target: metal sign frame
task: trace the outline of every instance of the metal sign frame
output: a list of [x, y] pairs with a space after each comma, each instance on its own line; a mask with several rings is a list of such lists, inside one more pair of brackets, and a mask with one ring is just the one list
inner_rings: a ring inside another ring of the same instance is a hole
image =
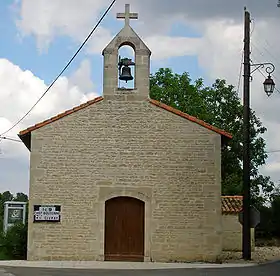
[[[55, 204], [43, 204], [39, 205], [39, 204], [37, 205], [33, 205], [33, 223], [60, 223], [61, 221], [61, 205]], [[58, 219], [50, 219], [52, 218], [46, 219], [36, 219], [37, 214], [35, 213], [37, 212], [41, 209], [39, 208], [51, 208], [56, 210], [54, 211], [53, 209], [52, 212], [56, 212], [59, 213], [54, 215], [58, 215]]]
[[14, 223], [10, 223], [8, 222], [9, 216], [9, 210], [19, 210], [23, 212], [22, 215], [22, 223], [25, 224], [26, 218], [26, 208], [27, 202], [10, 201], [6, 201], [5, 203], [4, 201], [4, 214], [3, 229], [5, 233], [8, 229], [10, 227], [14, 225]]

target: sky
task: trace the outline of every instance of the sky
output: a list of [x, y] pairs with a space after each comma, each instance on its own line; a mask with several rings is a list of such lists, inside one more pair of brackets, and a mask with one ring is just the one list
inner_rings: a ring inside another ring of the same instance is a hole
[[[125, 3], [131, 4], [131, 12], [139, 12], [139, 19], [131, 21], [131, 25], [151, 50], [151, 73], [155, 72], [161, 67], [168, 67], [177, 73], [188, 72], [193, 80], [202, 77], [209, 86], [217, 78], [226, 79], [227, 83], [234, 85], [242, 98], [242, 76], [239, 82], [243, 43], [243, 35], [244, 5], [250, 11], [252, 19], [251, 59], [254, 63], [271, 62], [277, 67], [272, 76], [280, 92], [280, 36], [278, 36], [280, 20], [280, 8], [277, 8], [277, 0], [210, 0], [173, 0], [171, 5], [170, 0], [117, 0], [115, 5], [88, 42], [67, 70], [58, 80], [49, 92], [27, 117], [5, 136], [17, 139], [18, 132], [32, 125], [98, 96], [102, 95], [103, 71], [103, 60], [102, 51], [123, 26], [124, 21], [116, 18], [116, 12], [124, 12]], [[5, 0], [0, 2], [0, 134], [8, 129], [29, 110], [63, 68], [96, 23], [112, 0]], [[29, 185], [29, 150], [21, 143], [5, 140], [0, 140], [0, 193], [9, 189], [12, 193], [21, 192], [28, 193]], [[276, 91], [269, 99], [263, 91], [264, 76], [256, 70], [251, 83], [251, 105], [267, 129], [264, 136], [268, 151], [280, 150], [280, 118], [279, 113], [280, 93]], [[270, 176], [276, 183], [280, 182], [280, 152], [269, 153], [266, 165], [261, 168], [261, 173]], [[129, 53], [126, 48], [122, 54]]]

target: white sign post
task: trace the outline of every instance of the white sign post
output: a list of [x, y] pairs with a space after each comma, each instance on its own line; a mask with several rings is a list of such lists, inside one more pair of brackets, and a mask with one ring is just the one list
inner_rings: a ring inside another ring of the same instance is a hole
[[10, 227], [19, 222], [25, 224], [26, 218], [26, 208], [27, 202], [8, 201], [4, 203], [4, 220], [3, 227], [4, 232], [6, 232]]

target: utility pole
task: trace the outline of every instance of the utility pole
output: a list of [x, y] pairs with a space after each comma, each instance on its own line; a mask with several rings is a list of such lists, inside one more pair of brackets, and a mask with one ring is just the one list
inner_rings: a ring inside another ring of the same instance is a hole
[[[247, 260], [251, 260], [251, 218], [250, 211], [251, 207], [250, 178], [251, 167], [250, 154], [250, 95], [250, 85], [251, 77], [252, 73], [261, 68], [266, 67], [266, 71], [268, 75], [263, 84], [264, 86], [264, 90], [269, 98], [274, 92], [275, 84], [271, 76], [275, 69], [275, 66], [271, 63], [266, 62], [264, 63], [252, 64], [250, 58], [250, 25], [251, 21], [250, 18], [250, 14], [245, 7], [244, 22], [244, 73], [243, 102], [243, 171], [243, 210], [242, 247], [243, 259]], [[255, 67], [255, 70], [251, 70], [252, 67]]]
[[251, 243], [250, 220], [250, 14], [245, 7], [244, 38], [244, 76], [243, 99], [243, 106], [244, 110], [243, 125], [244, 129], [243, 138], [243, 220], [242, 251], [243, 259], [247, 260], [251, 260]]

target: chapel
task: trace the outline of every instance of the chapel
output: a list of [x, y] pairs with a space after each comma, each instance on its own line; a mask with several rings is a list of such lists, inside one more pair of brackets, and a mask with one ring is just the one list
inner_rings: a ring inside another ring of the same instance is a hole
[[[151, 52], [147, 46], [130, 26], [130, 19], [137, 19], [139, 15], [130, 12], [130, 6], [126, 4], [124, 13], [118, 13], [117, 18], [125, 18], [124, 26], [103, 51], [104, 60], [103, 95], [45, 121], [30, 127], [20, 132], [19, 136], [30, 152], [30, 173], [28, 243], [28, 260], [87, 260], [161, 262], [215, 260], [223, 248], [223, 242], [221, 182], [221, 147], [226, 140], [233, 138], [230, 134], [189, 115], [150, 98], [150, 62]], [[135, 60], [119, 57], [118, 50], [124, 45], [131, 46], [135, 54]], [[133, 87], [127, 88], [119, 86], [119, 80], [134, 83]]]

